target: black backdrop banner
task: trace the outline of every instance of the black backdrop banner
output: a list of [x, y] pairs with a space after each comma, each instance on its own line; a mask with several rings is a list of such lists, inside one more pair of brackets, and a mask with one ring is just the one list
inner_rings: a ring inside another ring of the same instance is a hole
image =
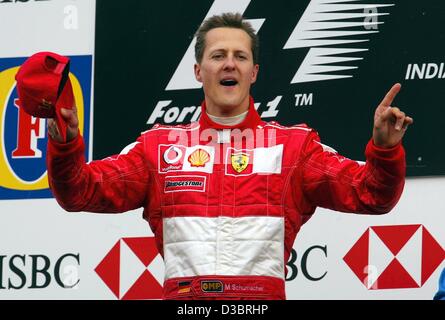
[[443, 107], [445, 75], [445, 30], [442, 26], [445, 15], [445, 2], [440, 0], [410, 1], [403, 0], [367, 1], [347, 1], [325, 0], [299, 1], [220, 0], [208, 1], [110, 1], [98, 0], [96, 10], [95, 76], [94, 95], [94, 142], [93, 157], [97, 159], [117, 153], [155, 123], [178, 124], [198, 119], [203, 95], [202, 89], [193, 77], [193, 35], [206, 16], [224, 11], [239, 12], [254, 25], [260, 38], [260, 73], [252, 91], [259, 113], [265, 121], [275, 120], [284, 125], [305, 123], [318, 131], [323, 142], [351, 159], [364, 160], [364, 148], [371, 136], [375, 108], [393, 84], [400, 81], [402, 89], [393, 104], [415, 119], [403, 140], [407, 155], [407, 174], [412, 176], [445, 175], [445, 152], [442, 141], [445, 124], [445, 111]]

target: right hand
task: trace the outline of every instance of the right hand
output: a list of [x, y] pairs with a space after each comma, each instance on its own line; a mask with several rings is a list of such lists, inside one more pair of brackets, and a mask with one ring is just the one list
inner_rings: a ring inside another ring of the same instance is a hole
[[[77, 137], [79, 129], [79, 122], [77, 114], [77, 109], [74, 105], [72, 109], [61, 108], [61, 114], [64, 120], [67, 125], [66, 139], [66, 143], [71, 141]], [[54, 119], [48, 119], [47, 121], [48, 133], [56, 142], [61, 143], [65, 143], [63, 140], [59, 130]]]

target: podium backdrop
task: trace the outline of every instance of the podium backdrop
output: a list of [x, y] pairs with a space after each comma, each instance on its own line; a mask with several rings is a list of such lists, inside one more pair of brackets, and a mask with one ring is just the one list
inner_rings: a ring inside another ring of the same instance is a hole
[[[407, 153], [408, 176], [445, 175], [445, 149], [441, 147], [445, 122], [445, 89], [444, 45], [445, 31], [442, 25], [445, 14], [445, 4], [440, 0], [412, 1], [343, 1], [324, 0], [302, 1], [243, 1], [207, 0], [203, 1], [131, 1], [126, 3], [107, 1], [97, 1], [95, 53], [95, 95], [94, 158], [100, 158], [119, 151], [155, 122], [174, 124], [188, 122], [192, 119], [203, 98], [203, 92], [193, 75], [193, 34], [205, 17], [220, 11], [237, 11], [253, 22], [260, 38], [260, 69], [257, 83], [253, 86], [252, 95], [259, 106], [258, 110], [264, 120], [276, 120], [286, 125], [304, 122], [318, 131], [323, 142], [349, 158], [364, 160], [364, 147], [371, 136], [374, 110], [393, 83], [400, 82], [403, 88], [393, 103], [415, 119], [404, 140]], [[154, 114], [155, 106], [162, 107], [163, 114]]]
[[59, 206], [48, 187], [46, 164], [46, 120], [29, 117], [16, 104], [17, 93], [14, 75], [25, 59], [38, 51], [53, 51], [71, 57], [71, 74], [88, 160], [102, 158], [120, 151], [156, 122], [174, 124], [198, 120], [203, 93], [193, 74], [193, 34], [206, 16], [228, 11], [244, 13], [258, 31], [261, 41], [259, 78], [251, 91], [263, 120], [277, 120], [283, 124], [306, 123], [317, 130], [324, 142], [350, 158], [364, 160], [364, 148], [371, 135], [374, 109], [394, 82], [401, 82], [403, 87], [394, 103], [415, 119], [405, 138], [409, 175], [400, 201], [390, 214], [378, 216], [354, 215], [319, 209], [299, 233], [287, 265], [287, 299], [433, 299], [441, 270], [445, 267], [445, 176], [443, 139], [444, 115], [444, 30], [445, 4], [442, 0], [408, 1], [366, 1], [310, 0], [300, 1], [221, 0], [182, 1], [3, 0], [0, 6], [0, 299], [160, 299], [164, 277], [164, 266], [148, 224], [142, 217], [142, 209], [120, 214], [68, 213]]

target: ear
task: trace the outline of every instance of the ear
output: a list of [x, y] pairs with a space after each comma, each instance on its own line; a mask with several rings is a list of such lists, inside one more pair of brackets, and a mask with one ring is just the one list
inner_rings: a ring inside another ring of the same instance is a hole
[[252, 71], [251, 84], [255, 83], [257, 78], [257, 76], [259, 69], [259, 65], [257, 64], [255, 64], [253, 69]]
[[197, 81], [202, 82], [202, 78], [200, 72], [201, 69], [199, 64], [195, 63], [194, 66], [194, 71], [195, 77]]

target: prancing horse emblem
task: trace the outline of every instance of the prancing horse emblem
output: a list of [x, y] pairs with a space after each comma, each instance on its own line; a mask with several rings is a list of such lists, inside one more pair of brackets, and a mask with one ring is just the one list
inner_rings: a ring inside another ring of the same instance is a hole
[[233, 168], [236, 172], [240, 173], [247, 168], [247, 166], [249, 163], [249, 157], [247, 154], [243, 153], [236, 153], [231, 155], [231, 163]]

